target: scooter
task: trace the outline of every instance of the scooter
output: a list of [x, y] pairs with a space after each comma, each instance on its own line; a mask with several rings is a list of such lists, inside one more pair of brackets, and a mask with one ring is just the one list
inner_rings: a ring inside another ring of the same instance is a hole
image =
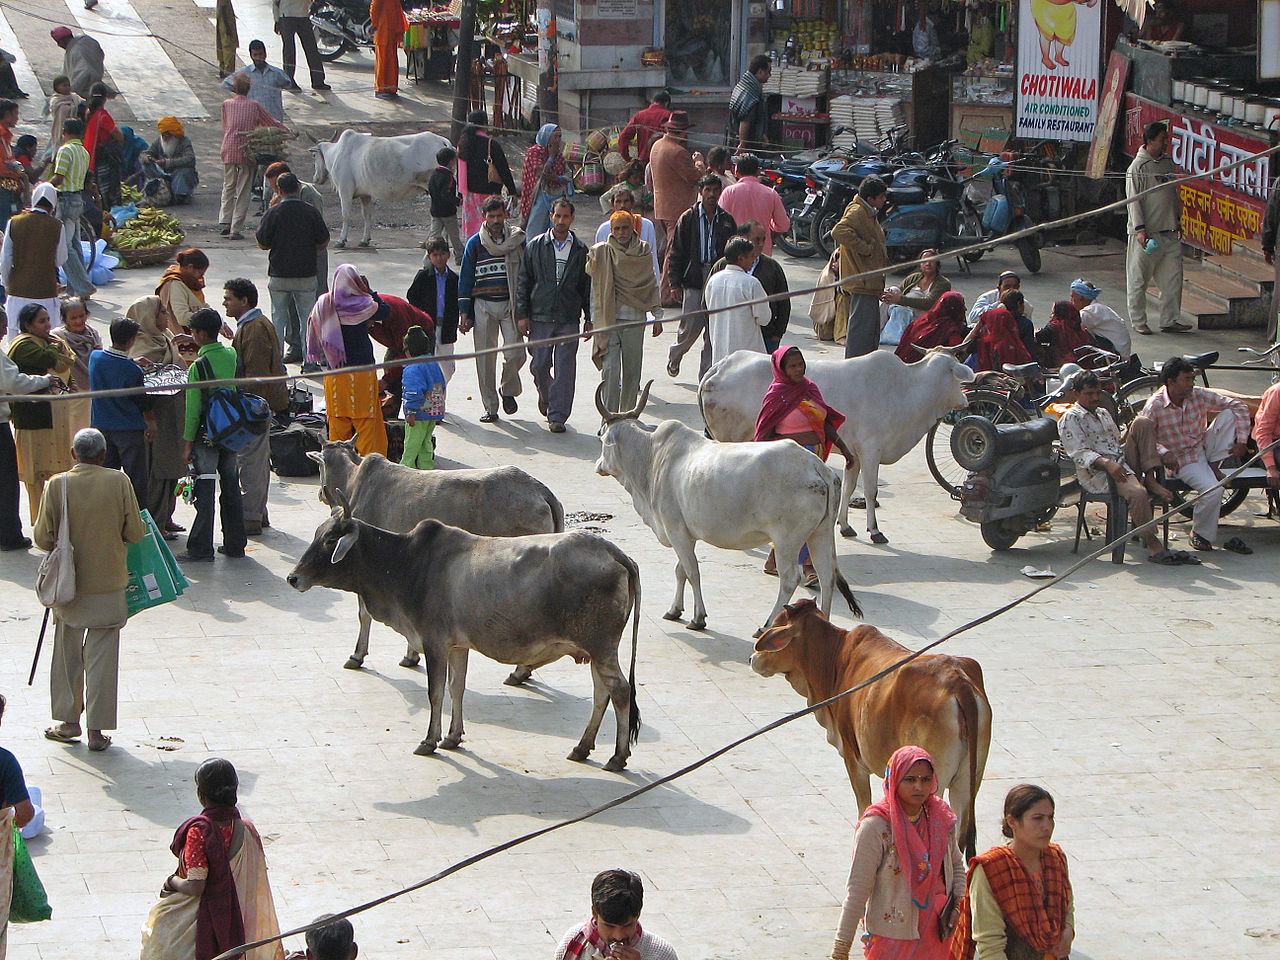
[[309, 18], [315, 30], [317, 46], [321, 59], [327, 62], [336, 60], [348, 52], [373, 47], [373, 30], [369, 14], [369, 4], [360, 0], [312, 0]]
[[[1010, 172], [1014, 162], [1005, 155], [990, 158], [985, 168], [967, 178], [963, 198], [967, 213], [973, 217], [980, 217], [983, 239], [995, 239], [1033, 226], [1033, 222], [1027, 211], [1026, 191]], [[1041, 236], [1035, 233], [1014, 242], [1028, 271], [1036, 274], [1041, 268]]]

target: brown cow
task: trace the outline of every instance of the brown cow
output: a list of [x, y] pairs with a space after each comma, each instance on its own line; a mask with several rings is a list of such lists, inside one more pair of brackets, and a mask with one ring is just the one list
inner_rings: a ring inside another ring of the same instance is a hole
[[[984, 691], [981, 668], [974, 659], [944, 655], [924, 655], [877, 682], [813, 714], [827, 732], [827, 740], [842, 753], [861, 814], [872, 802], [869, 774], [883, 775], [893, 751], [906, 744], [919, 745], [933, 756], [939, 791], [949, 790], [949, 801], [959, 818], [958, 836], [969, 858], [976, 854], [975, 800], [990, 746], [991, 708]], [[811, 705], [853, 687], [906, 656], [910, 651], [872, 626], [863, 624], [847, 631], [830, 623], [810, 598], [786, 606], [756, 643], [750, 665], [765, 678], [781, 673]]]

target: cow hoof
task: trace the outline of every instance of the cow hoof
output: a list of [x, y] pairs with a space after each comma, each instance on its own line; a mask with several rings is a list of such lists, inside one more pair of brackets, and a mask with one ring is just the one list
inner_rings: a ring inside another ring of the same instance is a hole
[[682, 610], [678, 609], [671, 609], [663, 614], [662, 618], [669, 621], [680, 621], [682, 617]]
[[338, 248], [346, 248], [346, 240], [341, 239], [333, 245]]
[[359, 247], [364, 248], [371, 246], [371, 241], [366, 239], [367, 240], [361, 240], [358, 244]]
[[850, 538], [856, 538], [856, 531], [851, 526], [845, 525], [840, 528], [841, 537]]
[[415, 668], [419, 666], [420, 658], [416, 657], [404, 656], [399, 662], [399, 666], [406, 668]]
[[431, 756], [436, 750], [437, 744], [435, 741], [423, 740], [414, 751], [414, 754], [420, 756]]
[[577, 762], [587, 761], [590, 751], [580, 746], [578, 746], [572, 750], [567, 759]]
[[344, 669], [353, 670], [361, 670], [363, 665], [363, 659], [352, 656], [344, 663]]
[[876, 531], [871, 533], [870, 537], [872, 543], [880, 545], [887, 544], [889, 541], [886, 535], [878, 531]]
[[688, 626], [689, 630], [702, 631], [706, 629], [706, 619], [705, 618], [695, 618], [689, 622]]
[[443, 739], [440, 743], [440, 748], [448, 750], [457, 750], [461, 742], [461, 736], [455, 738], [450, 736]]
[[610, 772], [619, 772], [625, 769], [626, 763], [626, 758], [613, 757], [604, 765], [603, 770]]
[[521, 675], [518, 671], [514, 671], [503, 681], [504, 685], [513, 686], [522, 686], [530, 677], [526, 675]]

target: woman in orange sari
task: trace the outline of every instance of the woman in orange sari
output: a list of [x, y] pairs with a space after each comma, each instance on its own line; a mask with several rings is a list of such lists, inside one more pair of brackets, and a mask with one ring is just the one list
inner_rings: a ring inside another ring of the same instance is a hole
[[375, 67], [375, 96], [380, 99], [392, 100], [398, 98], [399, 49], [408, 26], [400, 0], [370, 0], [370, 19], [374, 31]]

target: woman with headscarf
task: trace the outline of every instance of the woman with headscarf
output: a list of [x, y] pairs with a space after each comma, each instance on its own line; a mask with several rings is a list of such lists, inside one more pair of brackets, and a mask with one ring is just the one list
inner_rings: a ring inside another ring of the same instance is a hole
[[965, 890], [964, 865], [956, 837], [957, 817], [946, 802], [934, 793], [937, 787], [934, 763], [928, 752], [917, 746], [902, 746], [890, 758], [885, 779], [883, 799], [867, 808], [856, 828], [852, 864], [843, 909], [832, 952], [832, 960], [847, 960], [860, 921], [865, 925], [864, 954], [867, 960], [945, 960], [951, 955], [948, 940], [959, 912], [956, 907]]
[[467, 117], [467, 121], [458, 143], [458, 187], [463, 199], [460, 211], [463, 243], [478, 232], [483, 221], [482, 204], [489, 196], [499, 194], [505, 185], [511, 195], [518, 196], [503, 147], [487, 133], [488, 119], [484, 110], [473, 110]]
[[[53, 335], [66, 343], [75, 355], [76, 361], [67, 382], [72, 393], [87, 392], [90, 388], [88, 367], [89, 355], [95, 350], [102, 349], [102, 341], [96, 330], [88, 324], [88, 310], [80, 297], [63, 296], [60, 301], [60, 325], [53, 330]], [[70, 430], [73, 436], [75, 432], [91, 425], [91, 399], [84, 398], [65, 402], [69, 407]]]
[[1008, 791], [1000, 831], [1010, 842], [989, 849], [971, 860], [967, 895], [952, 944], [954, 960], [972, 960], [975, 954], [984, 960], [1037, 960], [1069, 957], [1074, 936], [1074, 906], [1065, 853], [1052, 841], [1055, 805], [1049, 792], [1033, 784], [1021, 784]]
[[202, 250], [193, 247], [180, 251], [175, 258], [175, 263], [168, 266], [155, 289], [156, 296], [160, 297], [173, 321], [186, 332], [188, 320], [193, 313], [207, 306], [203, 291], [205, 284], [204, 277], [210, 264], [208, 257]]
[[565, 161], [561, 153], [562, 132], [558, 124], [546, 123], [537, 132], [535, 145], [526, 152], [521, 177], [521, 216], [525, 223], [525, 235], [530, 239], [550, 230], [550, 211], [554, 200], [567, 194], [568, 179]]
[[[153, 437], [148, 443], [149, 477], [148, 493], [145, 504], [165, 539], [172, 540], [185, 529], [173, 520], [176, 503], [176, 485], [187, 474], [183, 437], [185, 414], [185, 390], [172, 395], [152, 395], [152, 412], [154, 419]], [[139, 324], [140, 330], [129, 352], [131, 357], [145, 362], [144, 367], [173, 365], [185, 370], [187, 365], [180, 353], [179, 344], [184, 341], [194, 343], [188, 334], [173, 334], [171, 316], [160, 297], [150, 296], [133, 301], [125, 315]]]
[[[633, 409], [637, 402], [642, 361], [644, 328], [637, 325], [618, 330], [616, 324], [631, 324], [645, 319], [647, 312], [659, 319], [662, 315], [660, 296], [649, 245], [640, 239], [636, 226], [639, 216], [617, 210], [610, 216], [610, 238], [590, 247], [586, 268], [591, 277], [592, 319], [585, 328], [593, 333], [592, 359], [602, 375], [605, 408], [614, 413]], [[662, 323], [653, 323], [653, 337], [661, 335]]]
[[[276, 937], [280, 933], [262, 841], [255, 827], [237, 809], [239, 778], [233, 765], [226, 759], [212, 758], [199, 765], [194, 778], [201, 812], [180, 824], [169, 849], [177, 858], [176, 870], [163, 882], [159, 900], [152, 908], [142, 928], [141, 960], [206, 960], [247, 942]], [[284, 951], [278, 939], [240, 955], [241, 960], [282, 960]]]
[[1028, 351], [1018, 333], [1015, 317], [1007, 308], [1002, 306], [989, 309], [983, 313], [980, 319], [964, 342], [971, 347], [971, 354], [966, 362], [975, 372], [1000, 371], [1004, 364], [1024, 364], [1033, 362], [1033, 358]]
[[[11, 405], [11, 422], [15, 432], [15, 442], [20, 478], [27, 489], [31, 521], [35, 523], [45, 483], [49, 478], [72, 467], [71, 445], [72, 439], [70, 411], [65, 402], [35, 401], [13, 401]], [[19, 335], [10, 341], [7, 354], [22, 374], [66, 377], [74, 367], [77, 357], [65, 341], [52, 336], [50, 314], [42, 303], [26, 303], [18, 314]]]
[[[353, 264], [342, 264], [335, 269], [330, 291], [319, 297], [307, 320], [307, 361], [314, 363], [325, 362], [330, 371], [340, 371], [343, 367], [369, 365], [375, 362], [372, 341], [367, 327], [379, 310], [388, 311], [387, 307], [376, 300], [367, 281]], [[329, 440], [344, 441], [355, 435], [357, 452], [362, 456], [376, 452], [386, 456], [388, 449], [388, 440], [382, 413], [381, 392], [376, 369], [346, 373], [332, 372], [323, 377]]]
[[89, 169], [95, 175], [104, 210], [109, 210], [121, 203], [121, 176], [123, 157], [124, 134], [114, 121], [106, 107], [107, 100], [115, 94], [103, 83], [94, 83], [85, 111], [85, 128], [83, 142], [90, 159]]
[[934, 305], [910, 323], [904, 331], [894, 354], [907, 363], [918, 362], [923, 356], [916, 346], [925, 349], [937, 346], [955, 346], [963, 341], [968, 330], [965, 321], [966, 312], [963, 296], [957, 292], [946, 292], [941, 295]]
[[1049, 323], [1035, 334], [1036, 341], [1044, 346], [1046, 362], [1049, 367], [1057, 369], [1071, 362], [1088, 368], [1097, 364], [1096, 358], [1082, 358], [1076, 351], [1078, 347], [1092, 346], [1092, 340], [1083, 327], [1079, 311], [1069, 300], [1059, 300], [1052, 305]]

